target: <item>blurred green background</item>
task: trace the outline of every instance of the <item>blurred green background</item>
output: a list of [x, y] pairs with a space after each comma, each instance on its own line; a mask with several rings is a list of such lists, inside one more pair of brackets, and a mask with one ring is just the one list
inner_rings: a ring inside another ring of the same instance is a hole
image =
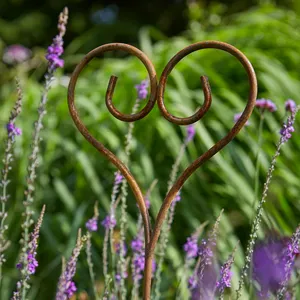
[[[276, 113], [266, 115], [261, 156], [260, 191], [279, 135], [279, 130], [285, 117], [284, 103], [289, 97], [299, 103], [300, 87], [299, 81], [300, 49], [300, 1], [147, 1], [64, 1], [69, 8], [70, 16], [65, 42], [65, 69], [59, 71], [49, 96], [48, 111], [45, 122], [36, 190], [36, 211], [45, 203], [47, 211], [43, 225], [38, 256], [39, 264], [29, 299], [52, 299], [60, 272], [62, 255], [68, 256], [75, 242], [76, 232], [92, 214], [94, 202], [99, 201], [101, 220], [107, 212], [115, 169], [86, 142], [76, 130], [69, 116], [66, 99], [68, 77], [83, 55], [95, 47], [108, 42], [128, 42], [142, 49], [153, 61], [159, 76], [169, 59], [185, 46], [198, 41], [214, 39], [230, 43], [246, 54], [257, 72], [259, 87], [258, 98], [271, 98], [279, 106]], [[233, 142], [195, 173], [184, 186], [178, 207], [168, 250], [163, 283], [163, 299], [172, 299], [180, 280], [182, 261], [182, 246], [186, 239], [203, 221], [213, 222], [221, 209], [225, 208], [218, 244], [218, 257], [222, 262], [232, 250], [237, 240], [241, 240], [235, 266], [233, 289], [237, 286], [238, 270], [243, 262], [243, 252], [253, 218], [255, 159], [257, 151], [259, 113], [255, 110], [250, 120], [251, 125], [243, 130]], [[0, 63], [0, 139], [5, 140], [5, 125], [16, 97], [14, 78], [18, 74], [24, 88], [24, 108], [17, 125], [23, 129], [23, 135], [18, 140], [15, 148], [16, 156], [10, 188], [9, 221], [12, 225], [8, 231], [13, 244], [9, 250], [1, 299], [8, 299], [18, 277], [15, 267], [19, 247], [20, 225], [27, 162], [33, 126], [42, 88], [41, 84], [46, 67], [45, 50], [56, 33], [57, 16], [63, 7], [61, 1], [26, 1], [16, 0], [0, 2], [0, 57], [4, 54], [6, 47], [12, 44], [22, 44], [32, 51], [30, 58], [21, 64]], [[181, 171], [193, 160], [226, 134], [233, 125], [233, 115], [243, 110], [247, 99], [248, 85], [245, 72], [237, 60], [229, 55], [216, 50], [205, 50], [190, 55], [180, 62], [170, 76], [165, 94], [166, 104], [171, 112], [179, 116], [189, 116], [204, 102], [199, 77], [206, 74], [209, 78], [213, 95], [212, 109], [196, 126], [197, 134], [194, 143], [190, 144], [181, 166]], [[97, 138], [122, 158], [124, 137], [128, 125], [114, 119], [108, 112], [103, 102], [110, 74], [118, 75], [119, 79], [113, 101], [122, 112], [129, 113], [136, 97], [134, 86], [148, 75], [139, 60], [121, 53], [110, 53], [101, 58], [93, 60], [80, 76], [76, 92], [76, 100], [84, 122]], [[151, 215], [156, 216], [165, 192], [169, 173], [185, 134], [185, 127], [167, 123], [155, 108], [148, 117], [136, 123], [134, 137], [131, 170], [145, 192], [155, 177], [160, 180], [151, 197]], [[269, 217], [263, 224], [263, 231], [277, 231], [284, 235], [291, 235], [300, 219], [299, 185], [300, 141], [297, 133], [300, 121], [297, 121], [294, 137], [284, 146], [274, 176], [266, 208]], [[86, 299], [84, 291], [91, 295], [88, 271], [83, 253], [75, 280], [82, 298]], [[102, 228], [100, 234], [94, 236], [94, 255], [97, 278], [101, 278]], [[131, 191], [128, 198], [130, 221], [128, 242], [135, 233], [136, 206]], [[0, 146], [3, 154], [4, 141]]]

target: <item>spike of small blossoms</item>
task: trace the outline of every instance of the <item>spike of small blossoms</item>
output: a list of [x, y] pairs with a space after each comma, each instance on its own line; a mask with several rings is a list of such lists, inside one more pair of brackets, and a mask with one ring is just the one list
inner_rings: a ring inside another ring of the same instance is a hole
[[87, 236], [81, 236], [81, 230], [79, 230], [78, 236], [75, 248], [74, 248], [71, 256], [66, 266], [61, 275], [58, 283], [58, 287], [56, 296], [56, 300], [65, 300], [70, 299], [76, 290], [76, 286], [73, 280], [73, 278], [76, 272], [76, 266], [78, 258], [82, 248], [87, 240]]
[[268, 99], [257, 99], [256, 102], [255, 106], [262, 109], [263, 110], [268, 110], [270, 112], [275, 112], [277, 109], [277, 107], [275, 103]]
[[296, 111], [297, 106], [294, 100], [290, 99], [288, 99], [285, 103], [285, 108], [287, 112], [291, 112], [292, 113], [295, 109]]
[[13, 299], [21, 299], [21, 295], [26, 295], [26, 291], [29, 287], [28, 282], [30, 278], [30, 275], [34, 274], [38, 266], [38, 262], [36, 258], [37, 252], [40, 229], [42, 224], [46, 206], [44, 205], [41, 212], [37, 222], [32, 233], [31, 232], [31, 237], [30, 241], [28, 245], [28, 249], [26, 254], [22, 256], [19, 262], [16, 267], [21, 271], [22, 276], [21, 280], [17, 282], [17, 289], [13, 295]]

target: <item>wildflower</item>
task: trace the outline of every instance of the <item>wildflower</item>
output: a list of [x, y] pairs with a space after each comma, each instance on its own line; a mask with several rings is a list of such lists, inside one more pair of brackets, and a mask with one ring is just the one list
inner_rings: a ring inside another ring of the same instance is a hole
[[265, 109], [271, 112], [275, 112], [277, 109], [276, 104], [270, 100], [268, 99], [258, 99], [256, 100], [256, 104], [255, 106], [262, 109], [262, 110], [266, 110]]
[[17, 290], [18, 291], [14, 292], [14, 296], [17, 300], [22, 293], [22, 289], [26, 289], [28, 285], [28, 280], [30, 279], [30, 275], [34, 274], [36, 271], [37, 266], [38, 268], [38, 262], [36, 258], [37, 252], [39, 235], [45, 211], [45, 205], [44, 205], [41, 212], [37, 222], [31, 235], [31, 239], [29, 243], [27, 252], [21, 256], [21, 258], [19, 262], [16, 266], [21, 272], [22, 276], [21, 280], [17, 282]]
[[174, 199], [173, 203], [178, 202], [181, 200], [181, 190], [179, 190]]
[[214, 297], [215, 289], [217, 278], [217, 273], [215, 269], [215, 266], [211, 264], [206, 267], [203, 274], [201, 281], [199, 275], [199, 273], [194, 274], [189, 280], [189, 287], [191, 294], [191, 300], [211, 300], [215, 299]]
[[[252, 224], [251, 229], [250, 238], [246, 249], [245, 262], [242, 270], [238, 288], [236, 291], [236, 298], [239, 299], [242, 294], [242, 288], [244, 284], [253, 254], [255, 243], [258, 236], [258, 232], [262, 217], [263, 209], [263, 205], [266, 201], [268, 194], [269, 187], [276, 164], [277, 159], [281, 152], [281, 148], [283, 144], [287, 141], [287, 136], [283, 134], [277, 144], [275, 153], [272, 158], [270, 166], [268, 170], [266, 180], [264, 184], [262, 195], [257, 208], [255, 217]], [[289, 128], [294, 122], [299, 108], [297, 107], [292, 113], [289, 117], [287, 123]]]
[[288, 99], [285, 103], [285, 108], [287, 112], [291, 112], [291, 113], [295, 110], [297, 106], [294, 100], [290, 99]]
[[102, 224], [104, 228], [108, 229], [112, 229], [114, 228], [116, 224], [116, 220], [114, 216], [115, 215], [107, 215], [103, 221], [100, 223]]
[[123, 178], [124, 178], [122, 174], [119, 172], [119, 171], [115, 173], [115, 180], [114, 184], [117, 185], [121, 184], [123, 180]]
[[145, 200], [145, 204], [147, 209], [149, 209], [151, 205], [148, 195], [147, 197], [146, 195]]
[[188, 282], [188, 286], [190, 290], [194, 290], [197, 286], [197, 279], [194, 273], [193, 275], [189, 277]]
[[9, 122], [6, 127], [7, 129], [8, 134], [11, 134], [13, 136], [20, 136], [22, 134], [22, 130], [20, 128], [16, 127], [14, 123], [10, 122]]
[[4, 51], [3, 58], [4, 63], [12, 65], [16, 64], [21, 63], [29, 59], [31, 55], [31, 50], [23, 46], [18, 44], [8, 46]]
[[61, 13], [59, 17], [58, 26], [59, 34], [53, 39], [53, 43], [48, 47], [46, 58], [48, 60], [49, 66], [49, 70], [52, 74], [57, 68], [62, 68], [64, 65], [64, 61], [60, 57], [63, 53], [64, 49], [63, 48], [63, 37], [65, 34], [66, 30], [66, 26], [68, 18], [68, 10], [65, 8], [63, 12]]
[[67, 295], [67, 299], [71, 298], [74, 293], [76, 292], [77, 288], [74, 282], [75, 281], [70, 281], [67, 285], [65, 293]]
[[289, 116], [286, 123], [284, 123], [282, 129], [280, 131], [282, 141], [285, 142], [289, 140], [287, 139], [290, 139], [292, 135], [291, 133], [295, 131], [293, 126], [294, 120], [291, 116]]
[[253, 278], [256, 280], [260, 287], [260, 291], [258, 291], [258, 296], [263, 299], [273, 292], [277, 291], [280, 286], [280, 284], [284, 279], [285, 262], [284, 255], [285, 244], [283, 240], [270, 240], [270, 239], [265, 242], [259, 243], [255, 246], [253, 253]]
[[132, 240], [131, 245], [132, 250], [135, 252], [142, 252], [144, 247], [144, 243], [143, 239], [142, 239], [139, 237], [135, 238], [137, 239]]
[[85, 224], [88, 231], [93, 232], [98, 230], [97, 218], [94, 217], [90, 219], [85, 223], [87, 224]]
[[232, 264], [233, 266], [235, 252], [237, 247], [236, 246], [233, 252], [226, 261], [221, 268], [220, 273], [220, 278], [216, 283], [216, 288], [217, 288], [220, 295], [220, 298], [223, 299], [223, 295], [225, 288], [227, 288], [231, 286], [231, 280], [232, 274], [231, 270]]
[[186, 144], [187, 143], [189, 142], [192, 141], [196, 133], [195, 129], [193, 124], [189, 125], [188, 125], [186, 130], [187, 130]]
[[128, 277], [128, 272], [124, 271], [126, 272], [123, 274], [123, 278], [119, 273], [115, 275], [115, 280], [116, 278], [117, 283], [120, 283], [122, 278], [125, 279]]
[[[119, 241], [117, 244], [116, 242], [115, 249], [118, 254], [120, 254], [121, 250], [121, 244]], [[125, 257], [127, 253], [128, 248], [127, 250], [127, 246], [125, 242], [123, 242], [123, 249]]]
[[184, 250], [186, 253], [186, 257], [189, 259], [197, 257], [199, 248], [198, 250], [197, 240], [194, 236], [188, 238], [186, 243], [184, 245]]
[[300, 224], [291, 238], [287, 240], [286, 246], [283, 252], [283, 257], [285, 265], [284, 266], [284, 278], [281, 283], [280, 282], [281, 287], [278, 294], [282, 297], [284, 295], [286, 295], [288, 282], [291, 276], [292, 272], [295, 262], [296, 256], [300, 254], [300, 250], [299, 246], [300, 240]]
[[216, 239], [219, 225], [221, 217], [223, 210], [222, 210], [213, 227], [208, 236], [207, 240], [203, 239], [198, 249], [198, 255], [199, 255], [196, 266], [192, 276], [189, 280], [189, 287], [191, 294], [191, 300], [202, 299], [212, 300], [214, 295], [215, 288], [217, 280], [217, 273], [215, 269], [215, 265], [213, 263], [213, 252], [215, 248], [216, 244]]
[[76, 266], [79, 255], [81, 250], [85, 243], [87, 239], [87, 236], [81, 236], [81, 230], [79, 230], [76, 245], [69, 260], [68, 261], [66, 266], [61, 275], [59, 280], [57, 293], [56, 296], [56, 300], [66, 300], [70, 298], [76, 290], [76, 287], [74, 281], [73, 283], [73, 278], [76, 272]]
[[149, 86], [149, 80], [143, 80], [141, 83], [135, 86], [136, 89], [138, 94], [138, 98], [141, 100], [145, 99], [146, 98], [148, 94], [148, 90], [147, 90]]
[[[240, 118], [242, 114], [243, 113], [238, 113], [234, 115], [234, 122], [236, 123]], [[249, 126], [250, 124], [251, 123], [247, 120], [245, 124], [245, 126]]]
[[[0, 274], [3, 274], [2, 269], [2, 265], [6, 262], [6, 257], [5, 253], [11, 243], [6, 239], [6, 232], [9, 227], [5, 222], [8, 215], [6, 208], [6, 204], [10, 196], [8, 190], [8, 186], [10, 182], [9, 177], [10, 172], [12, 169], [12, 163], [14, 159], [13, 150], [14, 145], [15, 141], [14, 134], [10, 132], [14, 127], [15, 122], [18, 116], [21, 112], [22, 106], [22, 100], [23, 96], [21, 87], [18, 80], [16, 81], [17, 91], [17, 100], [11, 112], [8, 122], [8, 133], [4, 148], [4, 157], [2, 158], [3, 168], [1, 171], [0, 186], [0, 200], [2, 208], [0, 216]], [[0, 276], [0, 286], [1, 284], [2, 276]]]

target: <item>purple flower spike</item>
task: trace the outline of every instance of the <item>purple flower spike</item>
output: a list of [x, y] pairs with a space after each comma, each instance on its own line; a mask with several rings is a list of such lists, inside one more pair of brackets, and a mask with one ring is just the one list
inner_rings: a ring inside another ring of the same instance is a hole
[[116, 225], [116, 220], [114, 216], [115, 215], [107, 215], [103, 221], [100, 223], [105, 227], [103, 228], [109, 229], [113, 229]]
[[36, 252], [32, 253], [28, 253], [27, 259], [28, 263], [27, 267], [28, 269], [28, 273], [30, 274], [34, 274], [36, 270], [36, 269], [38, 266], [38, 262], [35, 257], [36, 256]]
[[138, 95], [138, 99], [142, 100], [146, 98], [148, 94], [149, 80], [145, 80], [143, 81], [139, 84], [134, 87], [136, 88]]
[[[121, 251], [121, 245], [118, 241], [118, 243], [116, 243], [115, 248], [116, 251], [119, 255]], [[127, 252], [128, 248], [127, 250], [127, 246], [125, 242], [124, 241], [123, 246], [124, 256], [126, 256]]]
[[131, 245], [132, 250], [135, 252], [141, 252], [143, 251], [144, 243], [142, 239], [138, 237], [136, 239], [132, 240]]
[[283, 142], [287, 142], [292, 136], [292, 132], [294, 132], [293, 122], [293, 118], [289, 117], [286, 123], [284, 123], [282, 129], [280, 131], [281, 137]]
[[295, 110], [297, 106], [294, 100], [290, 99], [288, 99], [285, 103], [285, 108], [287, 112], [291, 112], [291, 113]]
[[231, 279], [232, 275], [231, 268], [234, 262], [234, 256], [236, 249], [236, 247], [233, 252], [221, 268], [220, 275], [220, 279], [216, 282], [216, 286], [221, 297], [223, 295], [225, 288], [227, 288], [231, 286]]
[[[234, 122], [236, 123], [240, 118], [242, 114], [243, 113], [238, 113], [234, 115]], [[244, 126], [249, 126], [250, 125], [250, 121], [249, 123], [248, 119]]]
[[12, 134], [14, 136], [20, 136], [22, 134], [22, 130], [19, 128], [15, 126], [16, 125], [12, 123], [10, 122], [9, 122], [6, 127], [7, 129], [8, 134]]
[[12, 65], [16, 64], [21, 63], [29, 59], [31, 55], [31, 51], [27, 48], [21, 45], [17, 44], [13, 45], [11, 45], [7, 47], [4, 51], [3, 58], [4, 63]]
[[195, 129], [193, 124], [189, 125], [187, 127], [187, 133], [186, 142], [188, 142], [192, 141], [196, 133]]
[[52, 74], [57, 68], [62, 68], [64, 65], [64, 61], [60, 57], [63, 53], [64, 49], [63, 48], [63, 37], [65, 34], [66, 30], [66, 26], [68, 18], [68, 10], [66, 9], [60, 14], [59, 19], [58, 26], [59, 34], [53, 39], [53, 43], [49, 46], [47, 51], [46, 58], [47, 59], [49, 64], [48, 63], [49, 70]]
[[123, 176], [120, 172], [116, 172], [115, 175], [115, 185], [118, 185], [122, 183], [124, 177]]
[[67, 294], [68, 299], [72, 297], [75, 292], [76, 292], [77, 288], [74, 282], [72, 281], [67, 284], [68, 286], [65, 292], [66, 296]]
[[279, 289], [280, 283], [284, 280], [285, 276], [285, 263], [284, 254], [285, 244], [283, 240], [269, 240], [264, 243], [260, 243], [255, 246], [253, 254], [253, 276], [254, 278], [260, 286], [260, 291], [258, 291], [258, 295], [261, 299], [265, 299], [270, 293], [275, 292]]
[[85, 224], [88, 231], [93, 232], [97, 231], [98, 229], [97, 218], [94, 217], [90, 219], [85, 223], [87, 224]]
[[267, 110], [271, 112], [275, 112], [277, 109], [277, 107], [275, 103], [268, 99], [257, 99], [256, 102], [255, 106], [262, 109], [263, 110]]
[[76, 245], [72, 252], [72, 254], [67, 263], [61, 275], [58, 283], [58, 287], [55, 300], [65, 300], [69, 299], [73, 295], [76, 290], [76, 286], [74, 282], [73, 281], [73, 277], [75, 276], [78, 258], [82, 249], [84, 245], [87, 240], [87, 236], [81, 236], [81, 230], [79, 230]]
[[287, 291], [287, 287], [292, 274], [293, 268], [295, 264], [296, 257], [300, 254], [300, 250], [299, 246], [300, 240], [300, 225], [299, 225], [294, 233], [291, 238], [288, 239], [286, 243], [285, 248], [283, 252], [283, 259], [285, 263], [284, 270], [284, 278], [282, 282], [280, 283], [281, 287], [279, 293], [280, 296], [286, 295]]
[[197, 286], [197, 279], [195, 275], [194, 275], [190, 276], [190, 277], [188, 281], [188, 286], [190, 290], [194, 290]]
[[186, 255], [187, 259], [191, 259], [197, 257], [198, 251], [197, 239], [193, 236], [188, 238], [186, 243], [184, 245], [184, 250], [186, 253]]

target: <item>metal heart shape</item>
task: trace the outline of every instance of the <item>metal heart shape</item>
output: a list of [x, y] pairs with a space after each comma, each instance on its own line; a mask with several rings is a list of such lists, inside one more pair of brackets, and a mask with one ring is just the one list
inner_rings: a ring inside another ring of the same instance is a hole
[[[257, 82], [255, 73], [251, 64], [244, 54], [236, 48], [229, 44], [217, 41], [203, 41], [191, 45], [178, 52], [168, 63], [163, 71], [158, 85], [155, 69], [152, 63], [146, 55], [138, 49], [130, 45], [119, 43], [107, 44], [94, 49], [88, 53], [76, 67], [71, 77], [68, 90], [68, 103], [71, 116], [78, 129], [88, 142], [92, 144], [96, 149], [113, 163], [127, 180], [135, 196], [137, 202], [143, 219], [145, 239], [145, 257], [144, 284], [143, 299], [150, 300], [152, 269], [152, 263], [154, 252], [161, 230], [164, 221], [171, 204], [176, 195], [190, 175], [204, 163], [228, 144], [237, 134], [242, 128], [250, 116], [255, 105], [257, 93]], [[168, 76], [179, 61], [189, 54], [196, 51], [209, 48], [218, 49], [229, 53], [239, 60], [247, 72], [250, 87], [247, 104], [240, 118], [226, 136], [221, 139], [213, 146], [189, 165], [179, 177], [167, 194], [156, 218], [154, 228], [151, 227], [149, 216], [141, 190], [138, 184], [126, 165], [101, 143], [93, 137], [80, 119], [74, 103], [75, 94], [75, 88], [79, 74], [88, 63], [95, 57], [107, 51], [122, 50], [131, 54], [140, 59], [147, 69], [150, 81], [150, 96], [146, 105], [140, 112], [132, 115], [127, 115], [120, 112], [113, 105], [112, 100], [114, 89], [117, 81], [117, 77], [111, 75], [106, 95], [106, 105], [111, 114], [120, 120], [127, 122], [132, 122], [145, 117], [153, 108], [157, 99], [159, 108], [164, 118], [173, 123], [180, 125], [186, 125], [194, 123], [201, 119], [209, 109], [212, 101], [211, 91], [207, 77], [201, 75], [201, 82], [204, 94], [204, 104], [194, 115], [185, 118], [181, 118], [171, 115], [166, 108], [164, 102], [164, 96], [165, 88]]]

